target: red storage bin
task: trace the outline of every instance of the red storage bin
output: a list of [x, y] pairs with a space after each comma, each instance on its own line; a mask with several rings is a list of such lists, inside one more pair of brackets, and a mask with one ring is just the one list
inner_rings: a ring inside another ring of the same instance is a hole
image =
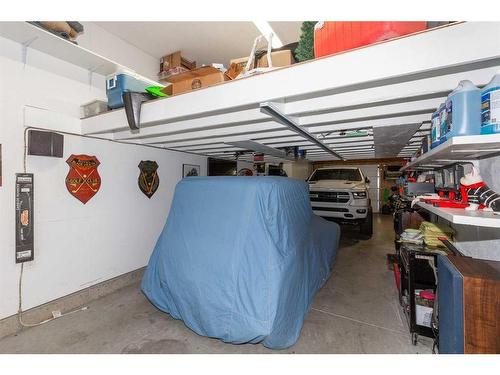
[[426, 29], [427, 22], [409, 22], [328, 22], [318, 22], [315, 27], [314, 34], [314, 51], [315, 57], [320, 57], [344, 51], [400, 36], [420, 31]]

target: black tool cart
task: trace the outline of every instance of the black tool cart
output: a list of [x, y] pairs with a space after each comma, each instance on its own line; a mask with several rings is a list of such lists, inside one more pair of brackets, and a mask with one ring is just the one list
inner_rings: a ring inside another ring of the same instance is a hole
[[418, 335], [434, 338], [435, 336], [431, 324], [434, 303], [433, 299], [426, 298], [420, 295], [419, 291], [428, 291], [428, 294], [435, 295], [437, 284], [436, 268], [437, 264], [437, 253], [433, 252], [425, 251], [422, 245], [406, 244], [402, 243], [399, 253], [399, 266], [401, 277], [399, 296], [400, 301], [406, 316], [410, 332], [412, 336], [412, 343], [416, 346]]
[[434, 300], [424, 298], [419, 295], [419, 291], [428, 291], [430, 295], [435, 295], [437, 284], [435, 269], [437, 262], [437, 253], [426, 251], [425, 244], [418, 245], [401, 241], [401, 235], [408, 228], [418, 229], [422, 221], [430, 220], [430, 216], [428, 212], [417, 207], [412, 207], [411, 203], [415, 195], [419, 195], [420, 191], [414, 192], [415, 189], [422, 189], [424, 193], [431, 188], [431, 184], [418, 184], [410, 183], [405, 186], [404, 193], [399, 196], [395, 206], [394, 216], [395, 248], [396, 252], [395, 257], [398, 265], [400, 277], [399, 288], [399, 301], [406, 316], [413, 345], [417, 344], [418, 335], [434, 338], [435, 336], [431, 327], [431, 318], [434, 304]]

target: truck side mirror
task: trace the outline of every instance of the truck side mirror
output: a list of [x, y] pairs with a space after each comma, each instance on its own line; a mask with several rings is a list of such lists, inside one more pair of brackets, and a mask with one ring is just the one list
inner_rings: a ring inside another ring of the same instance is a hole
[[369, 178], [367, 177], [365, 177], [365, 183], [369, 184], [370, 182]]

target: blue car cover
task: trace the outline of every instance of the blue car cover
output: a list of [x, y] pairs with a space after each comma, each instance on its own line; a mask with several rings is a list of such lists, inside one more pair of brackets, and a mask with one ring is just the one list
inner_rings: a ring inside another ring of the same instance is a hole
[[305, 316], [316, 292], [327, 281], [337, 250], [340, 233], [339, 226], [314, 215], [310, 206], [308, 186], [304, 181], [282, 177], [186, 177], [177, 184], [168, 219], [155, 247], [144, 275], [141, 287], [146, 296], [156, 307], [177, 319], [182, 319], [187, 326], [200, 335], [217, 338], [229, 343], [261, 343], [268, 348], [281, 349], [293, 345], [299, 337]]

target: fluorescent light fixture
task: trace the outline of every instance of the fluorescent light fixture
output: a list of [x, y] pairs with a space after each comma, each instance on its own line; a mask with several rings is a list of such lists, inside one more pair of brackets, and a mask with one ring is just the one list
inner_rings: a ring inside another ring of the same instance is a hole
[[262, 35], [269, 41], [268, 39], [270, 34], [274, 34], [273, 35], [271, 43], [272, 48], [279, 48], [283, 47], [283, 43], [282, 42], [278, 36], [272, 28], [268, 21], [253, 21], [253, 22]]
[[297, 133], [307, 140], [308, 140], [315, 144], [325, 151], [342, 160], [346, 160], [344, 158], [308, 132], [308, 131], [304, 129], [291, 118], [286, 115], [279, 110], [273, 103], [269, 102], [260, 103], [260, 111], [269, 115], [276, 121], [286, 126], [291, 130]]
[[244, 141], [223, 142], [226, 144], [241, 148], [250, 150], [261, 153], [278, 158], [295, 161], [295, 158], [287, 155], [284, 151], [268, 146], [252, 140]]

